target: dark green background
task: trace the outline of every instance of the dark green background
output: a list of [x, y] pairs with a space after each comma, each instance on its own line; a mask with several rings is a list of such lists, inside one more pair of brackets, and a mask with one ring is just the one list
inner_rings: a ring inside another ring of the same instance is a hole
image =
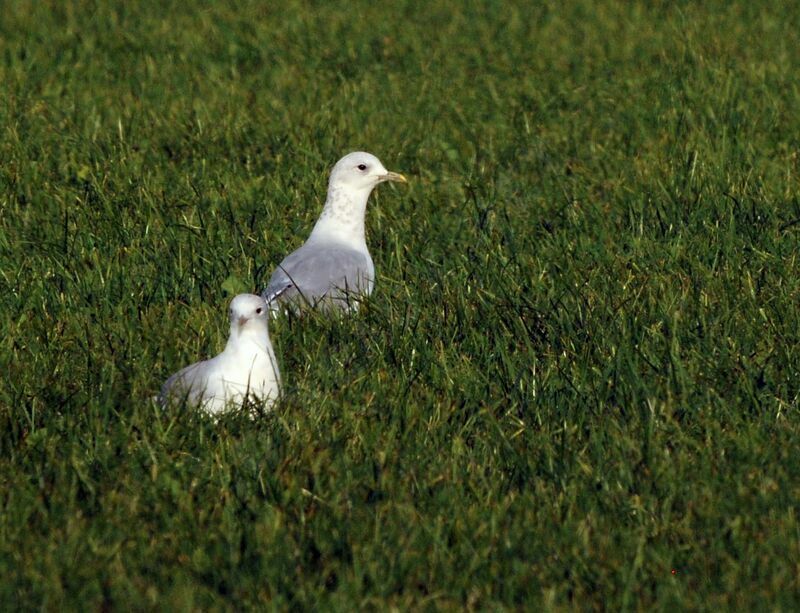
[[[231, 2], [10, 2], [0, 12], [0, 600], [7, 608], [322, 608], [728, 610], [800, 608], [798, 521], [799, 292], [800, 9], [771, 2]], [[322, 205], [328, 169], [344, 152], [366, 149], [411, 179], [408, 187], [381, 186], [371, 199], [366, 225], [378, 275], [376, 292], [357, 316], [343, 321], [279, 319], [270, 327], [286, 383], [285, 399], [269, 416], [212, 421], [188, 410], [159, 411], [149, 400], [171, 371], [220, 350], [226, 334], [225, 308], [233, 293], [263, 289], [272, 268], [307, 235]]]

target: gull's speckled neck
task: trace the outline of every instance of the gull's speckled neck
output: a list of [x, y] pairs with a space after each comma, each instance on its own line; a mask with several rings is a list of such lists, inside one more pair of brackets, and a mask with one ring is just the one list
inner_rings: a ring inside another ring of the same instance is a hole
[[367, 201], [374, 186], [358, 189], [349, 186], [335, 184], [332, 177], [329, 187], [326, 201], [322, 212], [310, 235], [309, 240], [342, 242], [352, 248], [367, 251], [365, 235], [365, 220]]

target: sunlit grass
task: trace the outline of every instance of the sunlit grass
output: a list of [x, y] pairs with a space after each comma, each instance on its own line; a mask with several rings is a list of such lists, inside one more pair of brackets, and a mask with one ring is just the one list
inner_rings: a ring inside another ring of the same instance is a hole
[[[800, 11], [767, 3], [478, 2], [382, 3], [50, 3], [6, 2], [0, 22], [0, 362], [1, 601], [9, 608], [274, 608], [613, 609], [795, 609], [798, 605], [798, 438], [800, 262], [798, 31]], [[378, 276], [375, 293], [353, 319], [282, 318], [271, 326], [287, 393], [271, 415], [255, 421], [235, 414], [216, 423], [190, 411], [159, 410], [150, 400], [170, 372], [222, 349], [228, 300], [237, 292], [262, 290], [274, 265], [306, 237], [322, 205], [328, 169], [343, 153], [367, 149], [410, 178], [408, 189], [383, 186], [371, 198], [366, 225]]]

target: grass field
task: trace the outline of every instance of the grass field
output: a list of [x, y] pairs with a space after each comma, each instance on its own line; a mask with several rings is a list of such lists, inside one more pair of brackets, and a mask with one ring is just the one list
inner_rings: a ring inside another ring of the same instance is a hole
[[[1, 609], [274, 609], [797, 610], [800, 606], [800, 248], [800, 9], [771, 2], [554, 2], [71, 2], [7, 0], [0, 11], [0, 600]], [[169, 373], [220, 350], [227, 332], [226, 305], [234, 293], [262, 290], [273, 267], [305, 238], [321, 208], [329, 167], [354, 148], [368, 150], [411, 179], [409, 187], [380, 186], [368, 208], [368, 240], [378, 272], [376, 291], [355, 318], [278, 318], [270, 328], [287, 389], [273, 412], [254, 421], [235, 414], [216, 423], [188, 409], [159, 410], [150, 400]]]

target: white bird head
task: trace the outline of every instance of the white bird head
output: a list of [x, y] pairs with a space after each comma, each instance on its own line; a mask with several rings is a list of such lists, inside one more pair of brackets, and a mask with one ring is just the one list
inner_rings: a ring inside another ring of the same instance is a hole
[[387, 171], [378, 158], [366, 152], [354, 152], [346, 155], [335, 164], [330, 175], [327, 197], [323, 210], [310, 236], [309, 241], [321, 240], [326, 241], [335, 240], [346, 244], [351, 247], [367, 252], [365, 240], [365, 215], [368, 198], [374, 187], [380, 183], [387, 181], [407, 182], [406, 178], [399, 173]]
[[231, 326], [231, 334], [235, 333], [239, 336], [247, 332], [252, 332], [256, 334], [262, 334], [267, 332], [269, 309], [266, 302], [262, 297], [252, 294], [239, 294], [230, 302], [229, 314]]
[[332, 169], [329, 181], [329, 189], [347, 189], [357, 191], [371, 191], [377, 184], [388, 181], [407, 183], [407, 179], [401, 174], [387, 170], [376, 156], [365, 152], [353, 152], [346, 155], [338, 161]]

